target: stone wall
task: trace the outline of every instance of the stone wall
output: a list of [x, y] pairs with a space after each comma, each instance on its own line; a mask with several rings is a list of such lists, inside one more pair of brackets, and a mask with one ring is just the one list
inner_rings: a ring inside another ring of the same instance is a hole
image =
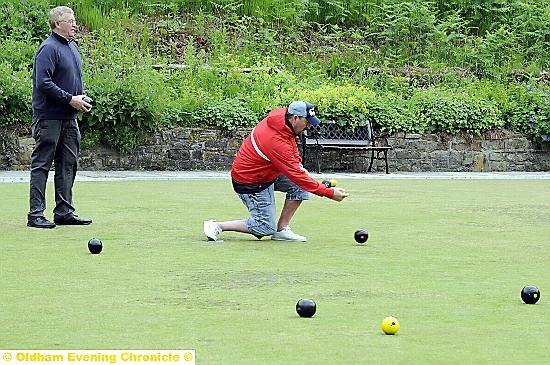
[[30, 128], [27, 130], [23, 130], [17, 126], [9, 126], [0, 128], [0, 170], [18, 170], [27, 169], [30, 161], [30, 154], [34, 145], [34, 141], [30, 135]]
[[[531, 171], [550, 171], [550, 148], [547, 144], [541, 145], [518, 133], [507, 131], [494, 131], [475, 138], [465, 135], [432, 134], [428, 135], [398, 133], [387, 140], [394, 148], [389, 153], [390, 171]], [[175, 128], [152, 136], [142, 145], [130, 153], [124, 153], [101, 147], [81, 150], [80, 162], [80, 170], [228, 170], [241, 143], [249, 131], [226, 132], [215, 129], [183, 128]], [[34, 143], [27, 131], [5, 129], [0, 134], [0, 170], [27, 170], [30, 162], [30, 156]], [[368, 166], [370, 154], [364, 151], [324, 151], [321, 156], [321, 167], [322, 171], [347, 172], [365, 172]], [[313, 160], [309, 159], [305, 162], [305, 167], [311, 171], [315, 171], [316, 167]], [[383, 161], [375, 161], [375, 171], [384, 172]]]
[[83, 149], [80, 160], [80, 169], [85, 170], [216, 170], [226, 170], [230, 169], [234, 157], [242, 141], [249, 131], [244, 131], [232, 133], [211, 129], [185, 128], [176, 128], [171, 130], [164, 131], [149, 137], [145, 143], [130, 153], [122, 153], [109, 149], [103, 148]]
[[437, 134], [422, 135], [414, 134], [398, 134], [388, 141], [394, 148], [390, 154], [390, 164], [394, 171], [454, 171], [477, 172], [534, 171], [550, 171], [550, 144], [539, 144], [519, 133], [503, 130], [488, 132], [478, 137], [469, 136], [465, 134], [459, 135]]

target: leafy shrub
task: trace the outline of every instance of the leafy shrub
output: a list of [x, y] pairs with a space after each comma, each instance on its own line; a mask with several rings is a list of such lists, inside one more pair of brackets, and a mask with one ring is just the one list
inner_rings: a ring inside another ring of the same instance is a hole
[[24, 41], [32, 43], [38, 43], [49, 35], [51, 30], [49, 26], [47, 16], [50, 9], [49, 1], [45, 0], [20, 0], [16, 1], [10, 0], [0, 0], [0, 34], [4, 35], [8, 35], [10, 39], [18, 41]]
[[[528, 84], [524, 85], [509, 85], [506, 92], [507, 100], [501, 107], [503, 116], [507, 122], [507, 126], [511, 129], [520, 131], [527, 134], [534, 134], [540, 136], [540, 132], [544, 130], [539, 124], [544, 121], [548, 106], [548, 95], [544, 88], [534, 87]], [[550, 132], [547, 128], [546, 132]]]
[[3, 49], [0, 53], [0, 62], [6, 62], [12, 65], [15, 70], [31, 70], [33, 65], [34, 55], [38, 46], [27, 41], [19, 40], [8, 38], [6, 39], [0, 40], [0, 49]]
[[530, 119], [530, 132], [537, 141], [542, 142], [550, 143], [550, 105], [547, 101], [544, 105], [536, 109]]
[[416, 117], [413, 110], [409, 106], [407, 101], [391, 93], [382, 93], [372, 100], [369, 106], [369, 119], [375, 123], [375, 127], [381, 131], [394, 132], [418, 132], [416, 121]]
[[479, 135], [481, 132], [504, 126], [504, 121], [500, 118], [500, 114], [496, 105], [487, 101], [473, 98], [465, 92], [460, 90], [430, 89], [419, 89], [413, 96], [410, 101], [410, 107], [417, 118], [417, 122], [416, 131], [424, 133], [442, 132], [454, 134], [464, 131], [473, 134]]
[[[316, 106], [316, 111], [321, 120], [334, 120], [341, 125], [348, 125], [352, 127], [365, 124], [367, 120], [373, 122], [379, 131], [406, 131], [411, 132], [417, 130], [413, 123], [414, 119], [407, 107], [405, 101], [390, 92], [378, 94], [365, 87], [354, 85], [345, 85], [339, 86], [325, 85], [313, 90], [305, 90], [301, 89], [291, 94], [294, 100], [307, 100]], [[287, 98], [287, 102], [292, 101]]]
[[[523, 108], [521, 109], [523, 113], [513, 115], [522, 118], [517, 121], [518, 126], [516, 129], [521, 130], [525, 133], [533, 136], [538, 142], [550, 142], [550, 91], [548, 87], [542, 86], [538, 86], [534, 87], [530, 85], [526, 85], [523, 90], [527, 90], [527, 102], [522, 103]], [[521, 89], [522, 88], [517, 88], [518, 93]], [[528, 108], [532, 106], [532, 110]]]
[[94, 100], [91, 112], [79, 115], [81, 119], [81, 126], [84, 140], [89, 132], [100, 142], [117, 148], [122, 151], [129, 151], [142, 143], [146, 135], [154, 131], [161, 122], [161, 117], [155, 107], [158, 100], [154, 96], [157, 90], [162, 90], [162, 86], [147, 77], [146, 73], [137, 71], [130, 74], [121, 75], [115, 70], [104, 70], [95, 72], [93, 78], [87, 82], [87, 94]]
[[333, 120], [342, 125], [356, 126], [364, 124], [369, 114], [369, 102], [375, 98], [376, 94], [369, 89], [360, 86], [350, 85], [335, 86], [329, 85], [323, 85], [315, 89], [299, 89], [291, 90], [287, 97], [285, 105], [289, 105], [294, 100], [304, 100], [310, 102], [315, 106], [318, 117], [322, 120]]
[[249, 127], [255, 125], [261, 118], [248, 108], [244, 102], [236, 98], [231, 99], [225, 99], [218, 102], [211, 102], [207, 103], [199, 110], [194, 113], [192, 117], [196, 125], [209, 125], [219, 127], [226, 130], [234, 130], [240, 127]]
[[500, 117], [505, 123], [505, 127], [512, 130], [516, 130], [529, 135], [540, 141], [547, 140], [546, 136], [550, 135], [550, 125], [548, 122], [550, 114], [550, 90], [548, 86], [543, 85], [539, 85], [535, 82], [531, 83], [520, 83], [505, 85], [493, 82], [480, 81], [470, 86], [468, 93], [473, 97], [489, 100], [497, 106], [500, 113]]
[[31, 75], [29, 71], [25, 70], [14, 70], [11, 64], [4, 62], [0, 62], [0, 126], [30, 123], [32, 117], [31, 94]]

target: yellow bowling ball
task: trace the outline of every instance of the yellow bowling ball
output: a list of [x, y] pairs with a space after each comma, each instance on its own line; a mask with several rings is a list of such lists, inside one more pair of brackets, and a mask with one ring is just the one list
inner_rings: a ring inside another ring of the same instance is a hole
[[399, 331], [400, 325], [398, 320], [394, 317], [389, 316], [383, 319], [381, 324], [381, 328], [384, 333], [388, 335], [393, 335]]

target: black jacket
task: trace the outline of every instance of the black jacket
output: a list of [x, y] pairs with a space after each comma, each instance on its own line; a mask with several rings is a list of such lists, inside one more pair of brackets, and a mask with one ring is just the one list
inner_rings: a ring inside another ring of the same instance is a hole
[[39, 119], [76, 119], [77, 110], [70, 106], [69, 103], [73, 95], [79, 95], [84, 93], [84, 89], [82, 77], [82, 60], [78, 46], [74, 41], [70, 41], [53, 32], [38, 48], [35, 58], [32, 78], [33, 90], [32, 97], [33, 117]]

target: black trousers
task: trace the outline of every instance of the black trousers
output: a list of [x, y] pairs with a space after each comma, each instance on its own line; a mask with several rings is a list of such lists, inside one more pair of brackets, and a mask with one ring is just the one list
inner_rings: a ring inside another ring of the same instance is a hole
[[54, 182], [55, 194], [55, 200], [54, 217], [62, 218], [72, 215], [75, 210], [73, 204], [72, 189], [76, 175], [80, 148], [81, 136], [76, 119], [68, 120], [45, 120], [33, 119], [32, 128], [32, 135], [36, 142], [31, 158], [30, 177], [30, 210], [28, 214], [28, 218], [43, 216], [46, 205], [45, 191], [49, 172], [54, 161], [55, 169]]

